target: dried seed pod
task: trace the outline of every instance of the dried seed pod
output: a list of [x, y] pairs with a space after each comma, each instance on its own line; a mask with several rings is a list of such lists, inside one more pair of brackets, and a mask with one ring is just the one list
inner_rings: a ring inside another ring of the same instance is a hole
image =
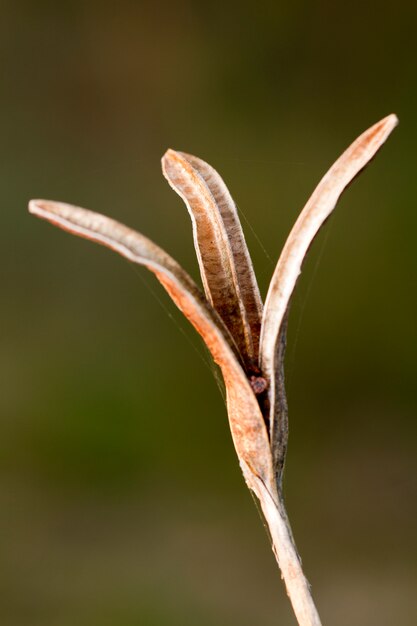
[[233, 440], [239, 459], [243, 459], [257, 476], [273, 490], [274, 483], [268, 435], [263, 417], [253, 391], [240, 362], [233, 339], [217, 313], [206, 300], [195, 283], [176, 261], [158, 246], [141, 234], [103, 215], [67, 204], [43, 200], [31, 200], [29, 207], [30, 212], [41, 218], [46, 220], [65, 230], [110, 248], [135, 263], [145, 266], [154, 273], [178, 307], [201, 335], [216, 362], [220, 367], [225, 381], [229, 419]]
[[247, 368], [258, 362], [260, 328], [262, 309], [262, 304], [252, 264], [234, 202], [222, 178], [211, 166], [195, 156], [172, 150], [168, 150], [162, 159], [163, 173], [171, 186], [185, 202], [192, 220], [195, 246], [204, 288], [208, 300], [218, 312], [234, 338]]
[[[131, 261], [145, 266], [153, 272], [183, 313], [201, 335], [222, 371], [225, 382], [229, 420], [235, 446], [246, 483], [258, 498], [269, 529], [273, 547], [299, 626], [320, 626], [321, 622], [313, 601], [308, 583], [303, 573], [284, 506], [281, 484], [288, 437], [288, 420], [284, 381], [284, 360], [288, 306], [303, 260], [314, 237], [335, 206], [342, 191], [375, 154], [397, 123], [397, 118], [391, 114], [362, 134], [335, 163], [321, 181], [300, 215], [287, 240], [271, 281], [263, 315], [258, 365], [259, 322], [262, 306], [256, 281], [233, 201], [220, 176], [207, 164], [197, 158], [170, 150], [163, 158], [164, 173], [172, 186], [184, 199], [192, 217], [196, 250], [208, 302], [185, 271], [166, 253], [144, 236], [105, 216], [70, 205], [42, 200], [30, 201], [29, 211], [63, 229], [111, 248]], [[269, 439], [266, 424], [270, 428]]]
[[299, 216], [285, 244], [270, 283], [263, 314], [260, 351], [260, 364], [262, 372], [270, 382], [270, 401], [271, 405], [270, 424], [270, 436], [274, 458], [274, 464], [278, 471], [278, 481], [280, 482], [285, 459], [288, 435], [283, 367], [283, 361], [285, 346], [285, 316], [304, 259], [313, 239], [334, 208], [341, 194], [348, 185], [369, 162], [386, 140], [398, 122], [396, 115], [389, 115], [374, 125], [357, 138], [333, 165], [321, 180]]

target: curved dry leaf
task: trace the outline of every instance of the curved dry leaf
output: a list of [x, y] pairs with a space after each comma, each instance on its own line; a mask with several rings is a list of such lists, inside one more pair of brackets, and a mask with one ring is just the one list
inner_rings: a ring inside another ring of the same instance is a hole
[[273, 474], [267, 430], [257, 401], [239, 361], [233, 340], [217, 313], [211, 307], [193, 281], [175, 260], [155, 244], [139, 233], [103, 215], [67, 204], [43, 200], [32, 200], [29, 205], [29, 212], [52, 223], [60, 228], [108, 247], [135, 263], [145, 266], [154, 273], [179, 308], [203, 338], [215, 361], [220, 366], [224, 379], [227, 392], [228, 410], [233, 440], [239, 458], [244, 460], [256, 475], [269, 485], [273, 483]]
[[248, 371], [258, 362], [260, 327], [262, 312], [262, 303], [252, 264], [234, 202], [222, 178], [211, 166], [194, 156], [169, 149], [162, 159], [162, 167], [164, 175], [171, 186], [185, 202], [192, 220], [194, 240], [203, 283], [207, 298], [222, 318], [237, 343]]
[[265, 304], [262, 323], [260, 351], [260, 362], [262, 373], [270, 382], [270, 400], [271, 404], [270, 423], [270, 435], [275, 461], [281, 469], [285, 458], [279, 458], [282, 452], [285, 456], [286, 441], [277, 442], [279, 414], [280, 399], [276, 387], [283, 384], [282, 365], [277, 361], [284, 356], [279, 354], [280, 337], [284, 317], [307, 251], [319, 229], [333, 210], [343, 190], [374, 156], [399, 121], [395, 115], [389, 115], [374, 125], [357, 138], [333, 165], [318, 185], [299, 216], [286, 242], [273, 275]]

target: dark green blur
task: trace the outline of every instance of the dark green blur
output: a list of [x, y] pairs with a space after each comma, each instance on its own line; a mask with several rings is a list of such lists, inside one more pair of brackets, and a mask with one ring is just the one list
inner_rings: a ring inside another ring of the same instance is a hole
[[67, 201], [108, 214], [149, 235], [199, 279], [187, 210], [162, 177], [159, 159], [168, 147], [192, 152], [218, 168], [237, 202], [263, 294], [284, 241], [297, 214], [327, 167], [360, 132], [387, 114], [396, 111], [401, 123], [376, 159], [344, 195], [337, 210], [312, 247], [292, 305], [287, 363], [290, 416], [290, 446], [285, 480], [289, 515], [324, 624], [338, 626], [413, 626], [417, 623], [416, 374], [416, 282], [417, 6], [415, 2], [216, 2], [105, 2], [0, 0], [0, 284], [0, 625], [7, 626], [289, 626], [295, 624], [268, 542], [239, 470], [229, 434], [225, 410], [206, 350], [151, 275], [94, 244], [75, 239], [26, 214], [27, 201], [37, 197]]

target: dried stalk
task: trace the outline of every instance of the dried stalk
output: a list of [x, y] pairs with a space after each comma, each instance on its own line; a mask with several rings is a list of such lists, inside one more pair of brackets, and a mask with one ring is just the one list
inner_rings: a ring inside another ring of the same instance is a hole
[[396, 115], [390, 115], [363, 133], [338, 159], [321, 181], [298, 218], [287, 240], [272, 278], [262, 316], [262, 304], [252, 265], [233, 201], [219, 174], [209, 165], [196, 157], [171, 150], [163, 156], [163, 171], [171, 186], [185, 201], [192, 220], [195, 244], [206, 297], [175, 260], [144, 236], [102, 215], [66, 204], [43, 200], [32, 200], [29, 205], [30, 212], [72, 233], [109, 247], [131, 261], [145, 266], [153, 272], [179, 308], [200, 334], [220, 367], [225, 381], [228, 415], [234, 444], [246, 483], [258, 499], [270, 532], [273, 550], [280, 568], [299, 626], [320, 626], [321, 622], [312, 598], [309, 585], [303, 573], [284, 505], [282, 490], [282, 479], [288, 440], [288, 416], [284, 379], [284, 362], [287, 310], [304, 258], [316, 234], [335, 206], [340, 195], [346, 187], [374, 156], [398, 122]]

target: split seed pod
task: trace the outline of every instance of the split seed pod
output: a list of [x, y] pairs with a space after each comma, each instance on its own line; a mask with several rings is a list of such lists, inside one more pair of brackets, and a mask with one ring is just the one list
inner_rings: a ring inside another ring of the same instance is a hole
[[197, 157], [169, 149], [162, 159], [163, 172], [171, 187], [184, 199], [192, 220], [194, 239], [205, 295], [173, 258], [144, 236], [103, 215], [62, 203], [44, 200], [32, 200], [29, 205], [30, 212], [70, 232], [108, 247], [135, 263], [145, 266], [153, 272], [178, 307], [200, 334], [222, 372], [227, 396], [227, 408], [233, 441], [246, 482], [258, 499], [270, 531], [274, 551], [298, 622], [303, 626], [319, 626], [321, 622], [311, 596], [309, 585], [303, 574], [284, 506], [282, 491], [282, 479], [288, 439], [288, 419], [284, 380], [284, 358], [288, 306], [308, 248], [320, 228], [335, 207], [339, 197], [346, 187], [374, 156], [399, 121], [391, 114], [367, 130], [342, 154], [319, 183], [297, 220], [285, 244], [271, 281], [264, 308], [261, 299], [252, 264], [234, 202], [223, 180], [212, 167]]

